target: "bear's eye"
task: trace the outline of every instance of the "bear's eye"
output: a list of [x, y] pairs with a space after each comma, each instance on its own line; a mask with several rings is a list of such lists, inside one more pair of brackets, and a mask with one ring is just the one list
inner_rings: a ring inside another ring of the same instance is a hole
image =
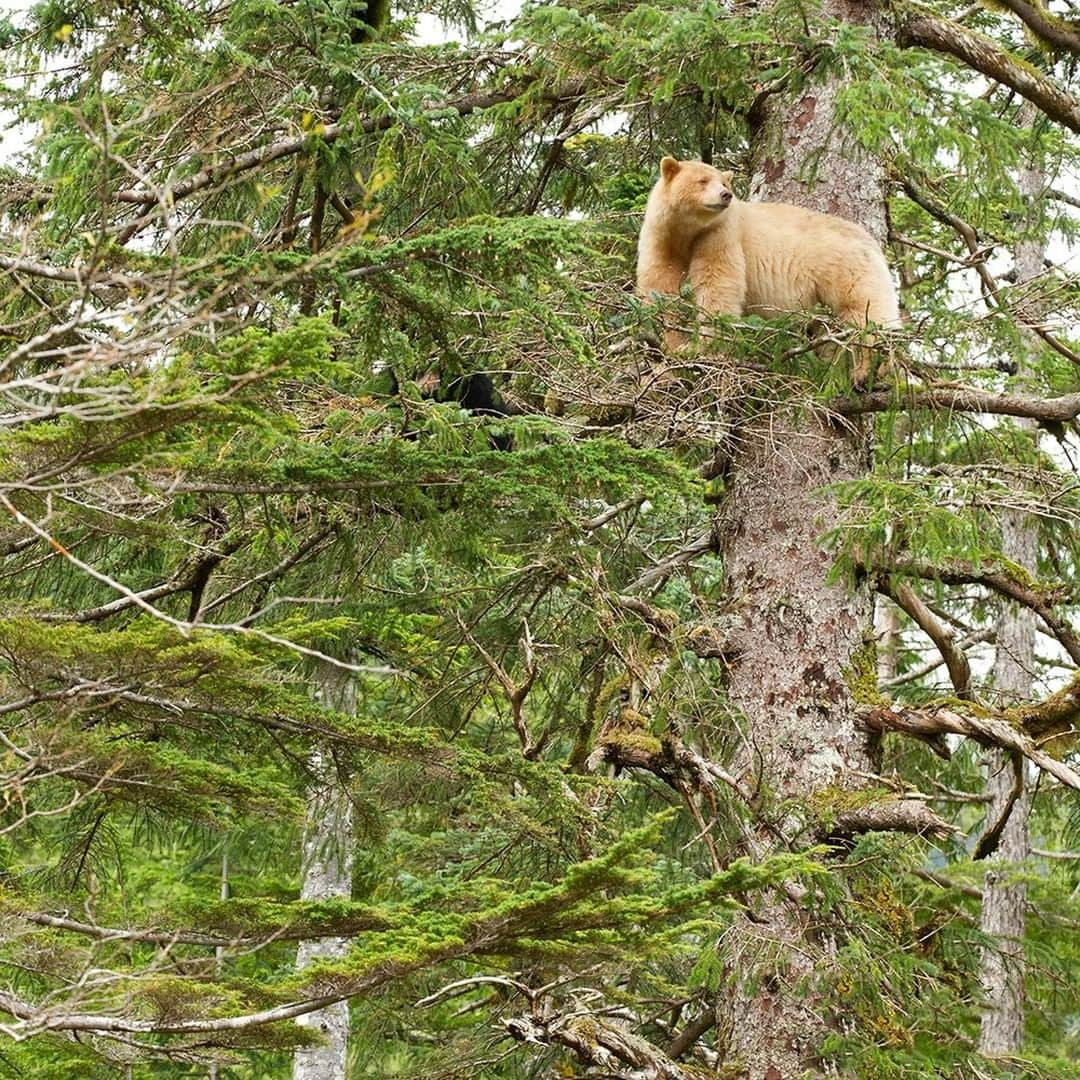
[[706, 186], [708, 182], [708, 178], [700, 178], [698, 182], [700, 186]]

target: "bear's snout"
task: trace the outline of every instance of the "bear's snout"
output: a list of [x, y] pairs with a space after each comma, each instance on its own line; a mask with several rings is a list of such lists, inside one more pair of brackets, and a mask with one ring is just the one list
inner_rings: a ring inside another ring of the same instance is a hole
[[705, 205], [708, 210], [719, 211], [726, 209], [732, 201], [732, 193], [729, 191], [724, 191], [712, 202]]

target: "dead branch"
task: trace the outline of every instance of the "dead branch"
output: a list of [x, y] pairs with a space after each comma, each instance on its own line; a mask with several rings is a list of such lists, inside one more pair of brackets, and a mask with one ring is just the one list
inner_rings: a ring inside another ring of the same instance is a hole
[[533, 641], [527, 622], [520, 642], [524, 656], [525, 680], [519, 684], [514, 681], [500, 663], [486, 651], [473, 635], [460, 617], [456, 616], [457, 623], [467, 641], [479, 654], [505, 692], [510, 705], [513, 724], [521, 742], [523, 758], [535, 761], [550, 735], [550, 731], [545, 732], [538, 740], [533, 740], [524, 718], [523, 705], [538, 675], [538, 666]]
[[515, 1017], [503, 1020], [503, 1025], [511, 1036], [521, 1042], [543, 1045], [560, 1045], [572, 1051], [585, 1065], [603, 1068], [611, 1076], [626, 1077], [625, 1067], [633, 1068], [635, 1076], [645, 1076], [658, 1080], [691, 1080], [691, 1073], [650, 1042], [607, 1020], [593, 1014], [583, 1015], [575, 1014], [547, 1017], [532, 1015]]

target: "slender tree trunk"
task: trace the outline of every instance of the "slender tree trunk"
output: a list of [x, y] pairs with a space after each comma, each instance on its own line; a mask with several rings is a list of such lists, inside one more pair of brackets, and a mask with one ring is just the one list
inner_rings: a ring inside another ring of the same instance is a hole
[[[301, 899], [312, 900], [351, 896], [353, 833], [352, 805], [341, 783], [329, 752], [320, 746], [311, 755], [313, 784], [309, 793], [303, 846]], [[314, 1028], [323, 1038], [319, 1045], [294, 1052], [293, 1080], [345, 1080], [346, 1070], [349, 1012], [348, 1002], [343, 1001], [298, 1019], [297, 1024]], [[326, 664], [317, 673], [318, 692], [326, 706], [351, 714], [356, 710], [356, 683], [350, 673]], [[348, 940], [341, 938], [323, 938], [300, 943], [296, 964], [300, 970], [316, 959], [335, 959], [344, 956]]]
[[[832, 484], [866, 475], [870, 463], [867, 432], [858, 426], [844, 428], [782, 406], [741, 429], [729, 493], [718, 522], [728, 593], [741, 617], [740, 659], [732, 668], [727, 693], [743, 714], [747, 744], [739, 765], [744, 776], [763, 796], [764, 812], [781, 832], [796, 837], [803, 823], [793, 808], [824, 789], [861, 787], [875, 767], [872, 741], [856, 727], [851, 670], [869, 658], [868, 642], [873, 632], [873, 598], [868, 584], [827, 584], [831, 561], [817, 538], [840, 517], [837, 504], [823, 489]], [[830, 965], [831, 943], [814, 938], [799, 907], [779, 897], [733, 928], [727, 960], [734, 977], [733, 991], [719, 1013], [728, 1017], [725, 1062], [741, 1066], [748, 1080], [787, 1080], [822, 1073], [815, 1049], [828, 1031], [827, 1002], [814, 990], [815, 972]], [[835, 83], [828, 82], [807, 88], [798, 98], [771, 98], [755, 137], [750, 199], [791, 202], [858, 221], [881, 242], [885, 233], [883, 170], [845, 139], [835, 120]], [[870, 21], [875, 8], [829, 0], [824, 9], [834, 17]]]
[[[219, 899], [223, 901], [228, 900], [230, 893], [228, 851], [228, 843], [226, 840], [222, 851], [219, 893]], [[220, 976], [225, 950], [222, 946], [217, 946], [215, 950], [215, 968], [218, 978]], [[220, 1065], [215, 1062], [210, 1065], [208, 1073], [208, 1080], [219, 1080]]]
[[[1010, 881], [1009, 866], [1024, 862], [1030, 855], [1029, 818], [1030, 798], [1026, 788], [1017, 799], [985, 877], [980, 929], [993, 941], [982, 952], [981, 979], [986, 995], [986, 1007], [981, 1019], [979, 1051], [990, 1056], [1005, 1055], [1018, 1051], [1022, 1045], [1024, 1022], [1024, 942], [1026, 885]], [[1032, 691], [1035, 643], [1034, 615], [1028, 608], [1003, 604], [996, 629], [995, 686], [1004, 703], [1029, 699]], [[1037, 537], [1032, 520], [1014, 510], [1004, 510], [1001, 515], [1002, 551], [1006, 557], [1033, 573], [1036, 569]], [[986, 821], [996, 823], [1009, 801], [1015, 774], [1008, 756], [996, 749], [988, 754], [990, 803]], [[1043, 271], [1043, 248], [1038, 239], [1021, 241], [1015, 251], [1017, 282], [1029, 281]], [[1043, 171], [1035, 165], [1020, 176], [1020, 188], [1035, 206], [1044, 186]], [[1033, 422], [1020, 420], [1018, 424], [1035, 430]], [[1030, 107], [1024, 110], [1030, 124], [1034, 111]], [[1030, 333], [1025, 336], [1034, 348], [1038, 343]]]

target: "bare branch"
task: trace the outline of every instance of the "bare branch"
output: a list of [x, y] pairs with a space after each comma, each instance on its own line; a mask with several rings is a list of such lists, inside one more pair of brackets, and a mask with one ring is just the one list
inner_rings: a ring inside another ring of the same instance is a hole
[[937, 647], [946, 665], [957, 696], [963, 699], [972, 699], [971, 669], [966, 656], [957, 646], [951, 630], [941, 623], [917, 594], [904, 581], [894, 585], [888, 574], [879, 575], [877, 585], [879, 590], [892, 598], [931, 639]]
[[862, 567], [872, 572], [882, 572], [939, 581], [949, 585], [973, 584], [982, 585], [1029, 608], [1038, 615], [1076, 663], [1080, 664], [1080, 638], [1067, 620], [1056, 614], [1053, 604], [1061, 599], [1060, 590], [1022, 581], [1004, 569], [981, 568], [959, 563], [938, 565], [917, 560], [896, 560], [887, 565]]
[[635, 1075], [652, 1077], [656, 1080], [690, 1080], [692, 1074], [651, 1043], [627, 1030], [593, 1014], [572, 1014], [543, 1017], [536, 1014], [511, 1018], [501, 1021], [509, 1034], [518, 1041], [543, 1045], [560, 1045], [573, 1051], [583, 1064], [597, 1066], [614, 1075], [625, 1075], [620, 1066], [635, 1069]]
[[467, 641], [480, 655], [505, 692], [510, 705], [513, 723], [522, 745], [522, 753], [526, 760], [536, 760], [551, 732], [546, 732], [540, 739], [534, 741], [528, 729], [523, 712], [524, 702], [538, 675], [538, 666], [533, 642], [527, 622], [520, 642], [525, 658], [525, 679], [520, 685], [514, 682], [499, 662], [487, 652], [472, 634], [461, 618], [456, 616], [457, 623]]

